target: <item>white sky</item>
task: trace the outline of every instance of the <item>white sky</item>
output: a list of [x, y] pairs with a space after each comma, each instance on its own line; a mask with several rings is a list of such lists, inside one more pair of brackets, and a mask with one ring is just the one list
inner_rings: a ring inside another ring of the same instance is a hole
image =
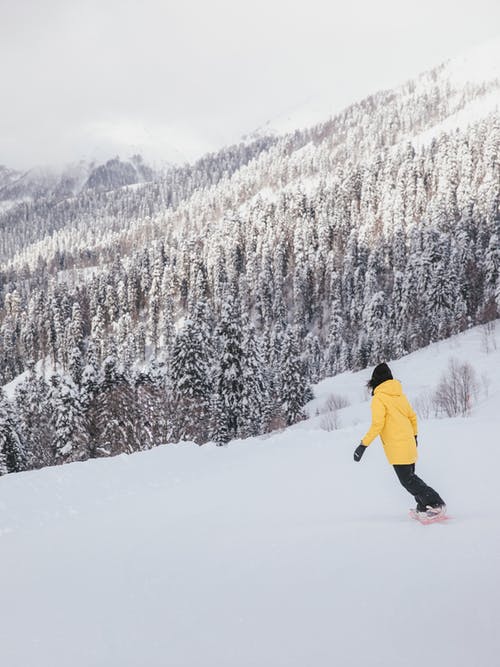
[[384, 87], [391, 86], [495, 36], [500, 30], [500, 0], [300, 0], [35, 0], [0, 0], [0, 163], [20, 169], [35, 164], [75, 160], [125, 144], [163, 144], [167, 157], [190, 157], [239, 138], [244, 133], [312, 97], [326, 95], [342, 106]]

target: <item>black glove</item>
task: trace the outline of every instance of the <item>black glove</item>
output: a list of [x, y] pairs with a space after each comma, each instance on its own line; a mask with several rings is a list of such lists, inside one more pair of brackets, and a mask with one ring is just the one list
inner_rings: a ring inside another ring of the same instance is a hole
[[354, 459], [357, 463], [358, 462], [360, 461], [366, 449], [366, 445], [360, 444], [356, 449], [354, 453]]
[[415, 437], [415, 441], [417, 448], [418, 446], [418, 437], [417, 435], [413, 436]]

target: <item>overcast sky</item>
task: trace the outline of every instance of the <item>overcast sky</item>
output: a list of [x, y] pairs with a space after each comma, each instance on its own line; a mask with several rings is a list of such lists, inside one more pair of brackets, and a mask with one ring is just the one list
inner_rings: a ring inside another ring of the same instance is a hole
[[95, 0], [0, 0], [0, 163], [16, 168], [75, 160], [112, 145], [162, 143], [171, 158], [177, 148], [180, 157], [189, 156], [234, 140], [261, 124], [312, 97], [326, 94], [341, 106], [380, 89], [401, 83], [407, 78], [498, 34], [500, 23], [500, 0], [300, 0]]

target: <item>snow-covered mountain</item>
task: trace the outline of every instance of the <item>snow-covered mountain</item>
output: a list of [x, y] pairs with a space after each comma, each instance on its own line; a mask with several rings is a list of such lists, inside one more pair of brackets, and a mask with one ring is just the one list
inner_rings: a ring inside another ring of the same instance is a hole
[[138, 121], [114, 119], [105, 121], [90, 123], [84, 127], [79, 142], [86, 160], [90, 162], [104, 162], [111, 155], [128, 156], [138, 154], [142, 155], [145, 161], [160, 172], [170, 165], [181, 165], [194, 162], [208, 153], [219, 150], [237, 137], [232, 137], [227, 133], [215, 134], [199, 127], [189, 127], [179, 123], [172, 125], [159, 122], [146, 124]]
[[[138, 187], [129, 184], [140, 167], [111, 161], [86, 177], [80, 193], [67, 198], [41, 197], [0, 213], [0, 380], [4, 383], [32, 368], [57, 371], [53, 379], [30, 373], [12, 405], [5, 405], [13, 453], [6, 471], [150, 448], [164, 439], [225, 440], [262, 433], [299, 419], [311, 382], [350, 369], [359, 370], [383, 358], [396, 357], [500, 316], [500, 204], [500, 119], [495, 107], [475, 118], [468, 113], [475, 105], [482, 110], [484, 99], [498, 100], [499, 83], [492, 77], [460, 80], [454, 67], [441, 66], [393, 90], [378, 92], [311, 128], [229, 147], [185, 167], [174, 167]], [[230, 383], [230, 377], [252, 377], [252, 383]], [[472, 122], [455, 124], [459, 114], [468, 115]], [[9, 416], [9, 409], [18, 415], [18, 426]]]
[[[434, 129], [434, 135], [439, 132], [465, 126], [471, 122], [479, 119], [500, 108], [500, 36], [475, 47], [462, 55], [447, 61], [440, 66], [422, 74], [411, 83], [414, 90], [432, 89], [436, 84], [447, 86], [460, 92], [468, 86], [484, 86], [483, 91], [472, 100], [463, 105], [460, 112], [451, 116], [445, 126]], [[326, 90], [322, 93], [311, 97], [276, 116], [246, 135], [244, 139], [251, 139], [260, 136], [277, 136], [312, 127], [333, 117], [342, 111], [343, 106], [335, 92]], [[396, 94], [405, 92], [405, 86], [393, 89]]]
[[0, 166], [0, 207], [3, 202], [3, 208], [12, 207], [18, 202], [27, 202], [42, 199], [53, 198], [56, 202], [66, 198], [75, 196], [86, 190], [93, 189], [101, 191], [107, 191], [129, 185], [152, 181], [157, 175], [153, 169], [145, 163], [140, 155], [135, 155], [126, 160], [120, 160], [119, 156], [101, 163], [82, 161], [59, 168], [53, 167], [37, 167], [24, 172], [13, 170]]
[[[452, 519], [444, 524], [422, 526], [407, 518], [412, 499], [399, 485], [376, 440], [358, 465], [352, 461], [353, 450], [369, 424], [369, 400], [363, 388], [371, 370], [328, 378], [315, 388], [316, 400], [308, 406], [312, 417], [290, 428], [223, 447], [171, 444], [143, 453], [0, 477], [0, 630], [2, 663], [9, 667], [111, 667], [166, 667], [216, 667], [370, 665], [393, 667], [496, 665], [500, 647], [496, 623], [500, 612], [500, 551], [498, 466], [500, 330], [479, 327], [390, 363], [412, 401], [432, 392], [451, 357], [474, 367], [479, 389], [470, 418], [421, 418], [419, 426], [419, 474], [444, 496]], [[324, 407], [333, 393], [350, 404], [333, 414]]]

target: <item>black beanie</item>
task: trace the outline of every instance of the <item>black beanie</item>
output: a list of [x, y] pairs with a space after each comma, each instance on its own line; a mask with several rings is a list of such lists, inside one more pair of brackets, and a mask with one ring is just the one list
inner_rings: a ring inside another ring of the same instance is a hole
[[393, 379], [392, 373], [389, 367], [386, 363], [381, 363], [374, 368], [371, 378], [368, 382], [367, 386], [372, 389], [373, 394], [374, 389], [385, 381]]

